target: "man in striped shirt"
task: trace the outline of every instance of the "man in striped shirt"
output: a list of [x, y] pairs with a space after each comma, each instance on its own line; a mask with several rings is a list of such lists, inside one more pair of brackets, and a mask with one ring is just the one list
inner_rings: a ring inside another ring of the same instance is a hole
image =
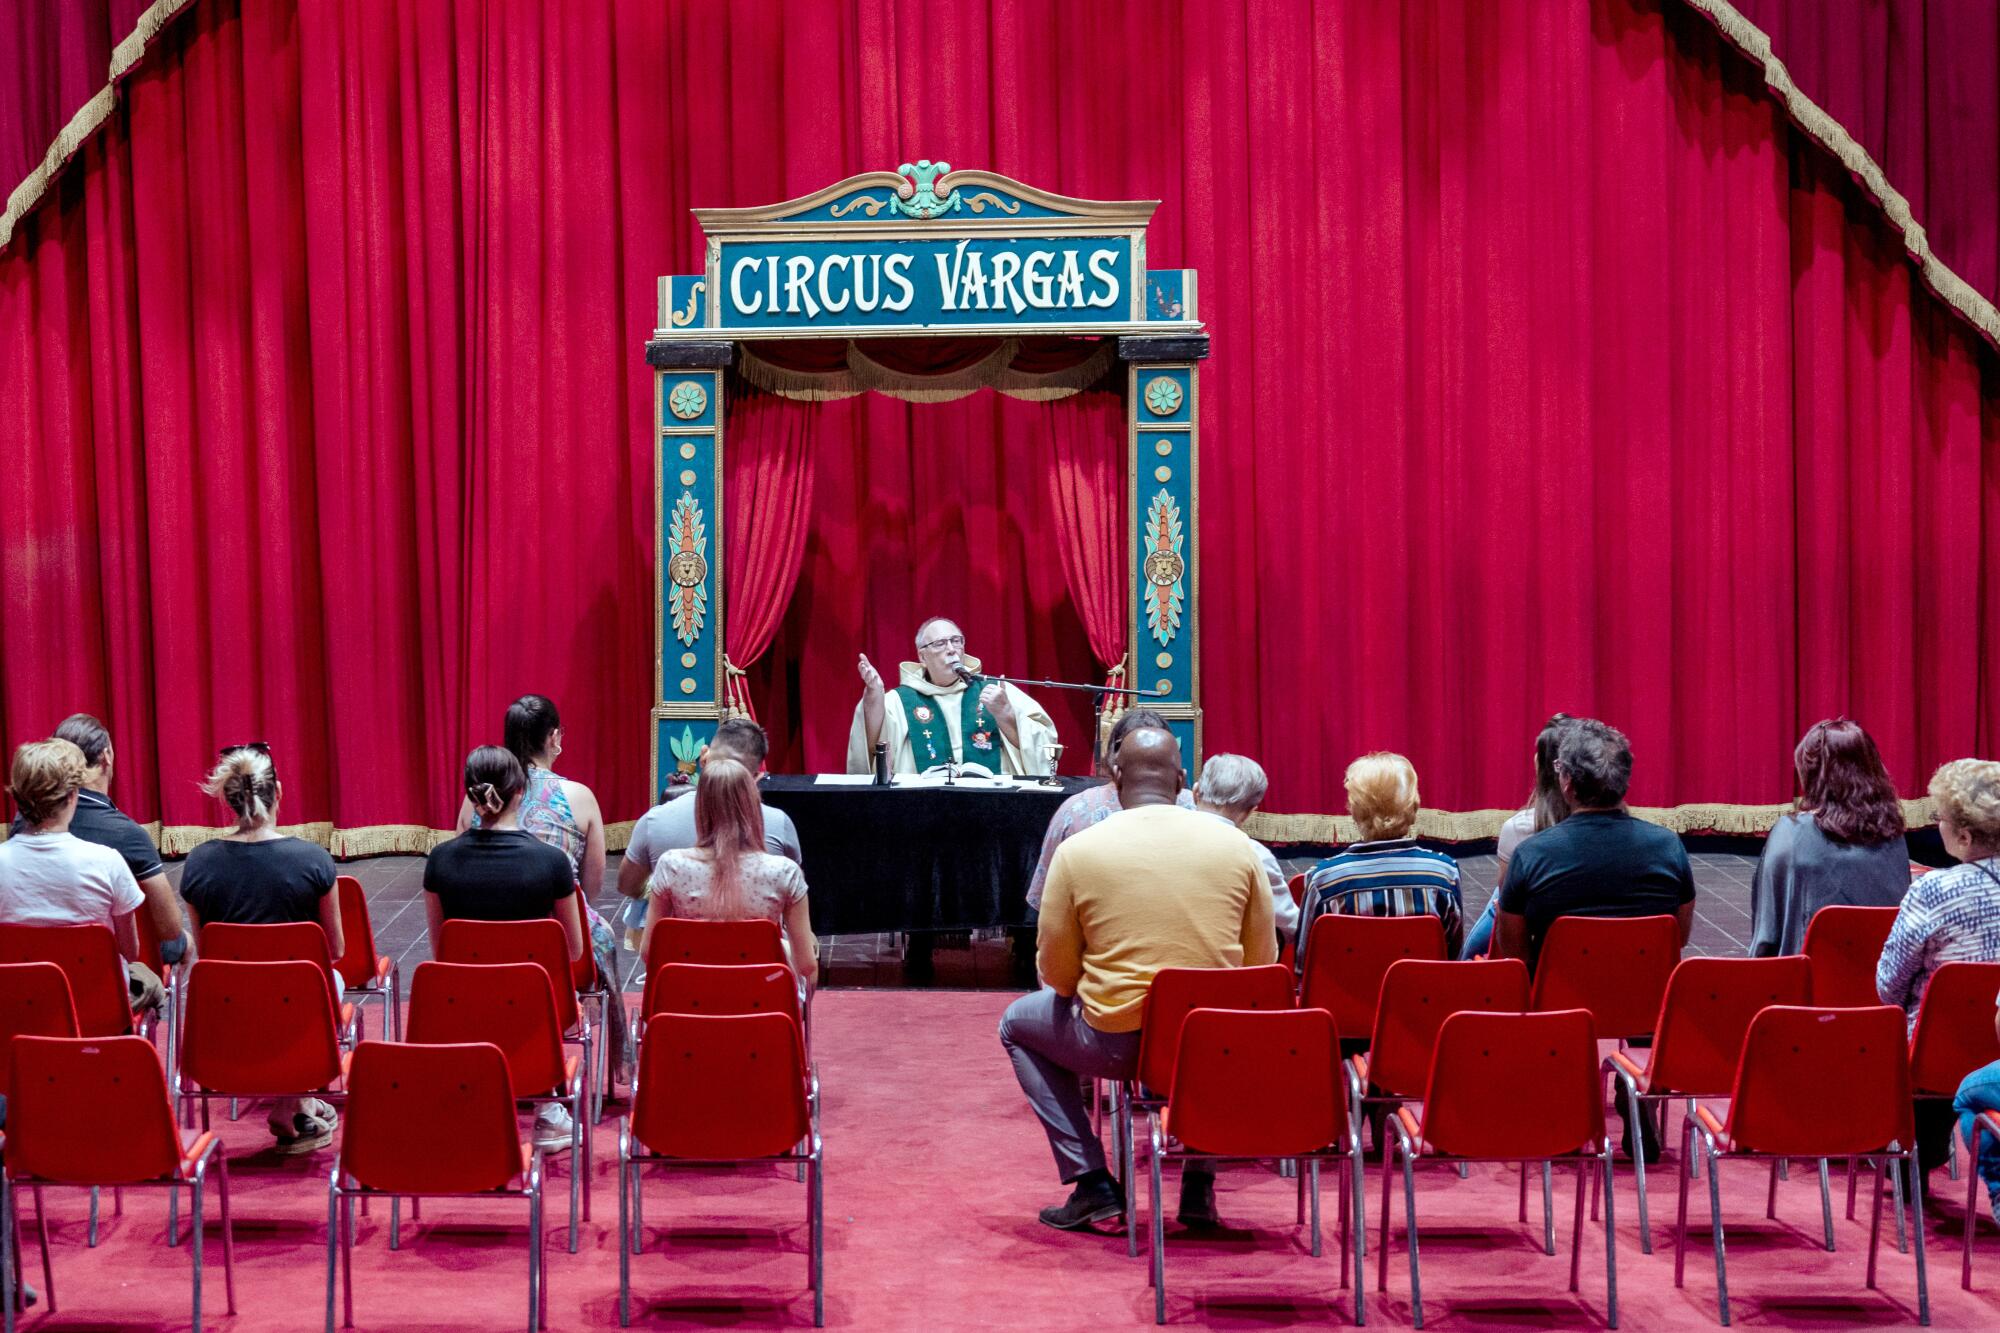
[[1417, 775], [1407, 759], [1396, 753], [1378, 752], [1362, 756], [1350, 765], [1344, 777], [1350, 815], [1358, 825], [1363, 840], [1320, 862], [1307, 877], [1299, 929], [1295, 967], [1302, 978], [1313, 924], [1323, 914], [1345, 914], [1379, 916], [1435, 915], [1442, 920], [1448, 957], [1455, 957], [1462, 941], [1462, 895], [1458, 866], [1449, 855], [1419, 847], [1411, 834], [1419, 808]]

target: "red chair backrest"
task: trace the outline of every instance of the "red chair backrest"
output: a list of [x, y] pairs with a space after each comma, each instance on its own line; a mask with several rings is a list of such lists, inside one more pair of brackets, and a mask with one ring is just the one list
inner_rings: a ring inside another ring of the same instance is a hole
[[335, 883], [343, 939], [344, 953], [334, 964], [349, 989], [369, 987], [375, 981], [378, 956], [366, 896], [358, 877], [340, 874]]
[[199, 941], [199, 956], [223, 961], [260, 962], [306, 961], [318, 967], [325, 981], [329, 1001], [336, 1013], [338, 1008], [333, 962], [324, 929], [317, 921], [254, 924], [213, 922], [203, 925]]
[[1305, 872], [1297, 872], [1288, 877], [1287, 884], [1288, 891], [1295, 906], [1302, 907], [1307, 877]]
[[1538, 954], [1531, 1008], [1538, 1010], [1588, 1009], [1599, 1039], [1615, 1039], [1651, 1035], [1680, 952], [1679, 925], [1674, 916], [1622, 917], [1563, 916], [1551, 924]]
[[[68, 982], [61, 968], [51, 962], [0, 964], [0, 1079], [9, 1067], [7, 1051], [15, 1037], [26, 1036], [78, 1037], [78, 1026]], [[0, 1083], [0, 1097], [10, 1093], [10, 1085]]]
[[542, 965], [548, 974], [562, 1031], [568, 1032], [578, 1024], [579, 1014], [567, 939], [561, 924], [549, 917], [535, 920], [498, 922], [463, 919], [445, 920], [441, 928], [437, 961], [467, 964], [533, 962]]
[[1812, 961], [1814, 1000], [1820, 1006], [1876, 1007], [1880, 1002], [1875, 979], [1883, 948], [1898, 913], [1899, 908], [1835, 905], [1820, 908], [1809, 921], [1803, 945], [1804, 955]]
[[1294, 1007], [1291, 973], [1279, 964], [1234, 968], [1162, 968], [1155, 974], [1144, 1001], [1141, 1038], [1137, 1059], [1137, 1080], [1140, 1086], [1162, 1096], [1172, 1088], [1181, 1027], [1187, 1015], [1198, 1008], [1241, 1010], [1288, 1010]]
[[201, 957], [188, 972], [186, 1016], [181, 1035], [181, 1068], [186, 1077], [206, 1090], [245, 1096], [298, 1095], [326, 1088], [339, 1077], [341, 1063], [332, 1004], [321, 968], [306, 960], [263, 962]]
[[11, 1043], [6, 1155], [9, 1172], [78, 1184], [120, 1184], [160, 1179], [176, 1172], [183, 1156], [160, 1059], [150, 1043], [136, 1036], [86, 1037], [21, 1036]]
[[1949, 962], [1932, 974], [1922, 997], [1910, 1049], [1911, 1083], [1914, 1094], [1953, 1096], [1968, 1073], [2000, 1059], [2000, 1036], [1995, 1029], [1996, 996], [2000, 996], [2000, 963]]
[[1882, 1150], [1892, 1141], [1906, 1147], [1914, 1141], [1914, 1119], [1903, 1011], [1894, 1005], [1863, 1008], [1773, 1006], [1756, 1015], [1746, 1036], [1731, 1096], [1727, 1133], [1735, 1148], [1803, 1157], [1837, 1157]]
[[1411, 1098], [1420, 1095], [1429, 1077], [1440, 1030], [1448, 1017], [1463, 1011], [1521, 1013], [1528, 1007], [1529, 980], [1525, 962], [1516, 958], [1462, 961], [1403, 960], [1392, 963], [1382, 981], [1380, 1004], [1368, 1054], [1369, 1081], [1379, 1092]]
[[384, 1191], [414, 1193], [469, 1193], [504, 1189], [526, 1169], [506, 1060], [500, 1049], [489, 1043], [434, 1045], [364, 1041], [356, 1047], [351, 1066], [340, 1153], [340, 1170], [366, 1187]]
[[1771, 1005], [1803, 1006], [1812, 1002], [1812, 965], [1802, 956], [1757, 958], [1687, 958], [1673, 972], [1656, 1021], [1654, 1042], [1648, 1064], [1647, 1091], [1721, 1098], [1733, 1087], [1744, 1038], [1755, 1015]]
[[430, 961], [419, 964], [412, 979], [404, 1039], [414, 1045], [493, 1044], [506, 1056], [511, 1086], [516, 1097], [542, 1096], [563, 1089], [565, 1069], [562, 1041], [552, 989], [546, 972], [538, 963], [459, 964]]
[[71, 990], [80, 1036], [113, 1036], [131, 1032], [133, 1015], [126, 971], [110, 926], [102, 924], [43, 926], [0, 924], [0, 963], [51, 962], [63, 969]]
[[787, 1152], [811, 1131], [803, 1076], [804, 1046], [798, 1023], [779, 1013], [716, 1016], [663, 1013], [651, 1017], [643, 1046], [631, 1124], [633, 1136], [654, 1154], [692, 1159], [731, 1160], [771, 1156]]
[[1392, 964], [1405, 959], [1440, 961], [1446, 958], [1445, 937], [1441, 920], [1431, 915], [1380, 917], [1346, 914], [1325, 914], [1315, 920], [1307, 943], [1300, 1006], [1322, 1008], [1333, 1016], [1337, 1031], [1350, 1038], [1373, 1033], [1383, 979]]
[[645, 963], [648, 977], [670, 962], [715, 965], [740, 965], [788, 962], [779, 925], [769, 919], [714, 920], [683, 918], [662, 918], [654, 924]]
[[647, 1018], [660, 1013], [732, 1015], [766, 1012], [784, 1013], [802, 1022], [796, 975], [784, 964], [731, 965], [727, 966], [671, 963], [662, 966], [647, 980], [642, 1009]]
[[1192, 1150], [1226, 1156], [1281, 1157], [1313, 1152], [1339, 1145], [1347, 1133], [1347, 1104], [1339, 1072], [1339, 1040], [1332, 1016], [1321, 1008], [1255, 1011], [1199, 1008], [1188, 1014], [1182, 1024], [1166, 1119], [1171, 1132]]
[[1588, 1010], [1576, 1009], [1515, 1014], [1460, 1012], [1444, 1020], [1425, 1090], [1421, 1131], [1424, 1141], [1439, 1151], [1460, 1156], [1520, 1160], [1562, 1155], [1601, 1145], [1605, 1131], [1603, 1094], [1598, 1072], [1596, 1036]]
[[135, 927], [139, 942], [139, 961], [164, 979], [168, 970], [161, 956], [161, 940], [150, 911], [142, 907], [133, 914]]

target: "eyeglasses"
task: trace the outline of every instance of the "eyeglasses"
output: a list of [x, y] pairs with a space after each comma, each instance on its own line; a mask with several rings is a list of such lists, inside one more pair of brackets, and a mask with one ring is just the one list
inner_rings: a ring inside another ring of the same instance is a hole
[[233, 752], [241, 750], [249, 750], [270, 757], [272, 750], [268, 742], [262, 741], [253, 741], [224, 745], [218, 750], [218, 758], [225, 757]]
[[961, 634], [935, 640], [918, 646], [922, 650], [949, 648], [955, 648], [962, 649], [966, 643], [965, 637]]

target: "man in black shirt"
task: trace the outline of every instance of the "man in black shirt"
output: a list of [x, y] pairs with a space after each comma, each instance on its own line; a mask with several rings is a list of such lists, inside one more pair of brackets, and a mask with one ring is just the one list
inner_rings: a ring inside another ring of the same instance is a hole
[[[145, 897], [145, 910], [160, 939], [162, 961], [168, 965], [180, 962], [185, 952], [184, 922], [176, 893], [167, 878], [161, 857], [150, 835], [111, 801], [108, 795], [115, 762], [113, 743], [104, 725], [92, 715], [78, 712], [62, 721], [53, 738], [69, 741], [82, 751], [88, 768], [69, 830], [76, 838], [113, 849], [123, 858]], [[10, 837], [27, 831], [24, 821], [17, 815], [10, 827]], [[147, 969], [148, 993], [157, 996], [158, 984]]]
[[[1624, 803], [1633, 764], [1630, 745], [1623, 733], [1595, 719], [1576, 719], [1561, 741], [1554, 767], [1572, 811], [1563, 821], [1526, 839], [1513, 854], [1500, 894], [1493, 938], [1493, 957], [1524, 957], [1532, 971], [1551, 923], [1562, 916], [1632, 917], [1670, 915], [1677, 919], [1679, 943], [1684, 948], [1691, 931], [1695, 890], [1687, 854], [1675, 833], [1632, 817]], [[1632, 1155], [1631, 1125], [1621, 1084], [1618, 1109], [1626, 1121], [1624, 1149]], [[1656, 1128], [1646, 1131], [1643, 1148], [1649, 1160], [1656, 1159], [1659, 1145]]]

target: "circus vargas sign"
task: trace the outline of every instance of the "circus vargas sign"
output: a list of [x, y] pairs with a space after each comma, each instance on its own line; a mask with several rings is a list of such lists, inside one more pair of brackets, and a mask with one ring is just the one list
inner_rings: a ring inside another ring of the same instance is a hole
[[864, 173], [803, 197], [768, 207], [694, 210], [706, 236], [704, 272], [662, 279], [658, 338], [737, 339], [945, 333], [1093, 333], [1156, 331], [1164, 324], [1195, 327], [1190, 288], [1178, 271], [1147, 272], [1146, 228], [1156, 204], [1149, 201], [1103, 202], [1058, 196], [985, 171], [953, 171], [947, 163], [921, 159], [890, 172]]

